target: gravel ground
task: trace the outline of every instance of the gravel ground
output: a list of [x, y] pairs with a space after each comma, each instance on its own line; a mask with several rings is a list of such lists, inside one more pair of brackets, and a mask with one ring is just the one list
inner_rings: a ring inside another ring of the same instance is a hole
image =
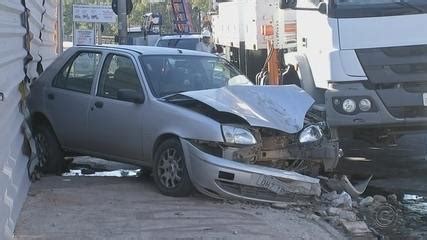
[[234, 239], [345, 239], [345, 236], [321, 220], [297, 211], [274, 209], [265, 205], [236, 202], [227, 202], [208, 198], [196, 193], [192, 196], [187, 198], [174, 198], [163, 196], [156, 190], [152, 181], [134, 177], [45, 177], [32, 185], [28, 198], [23, 208], [15, 230], [15, 239], [184, 239], [188, 240], [199, 239], [219, 239], [223, 240]]

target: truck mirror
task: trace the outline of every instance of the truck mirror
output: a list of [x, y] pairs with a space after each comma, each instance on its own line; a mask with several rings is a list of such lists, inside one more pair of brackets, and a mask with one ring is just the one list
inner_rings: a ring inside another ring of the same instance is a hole
[[297, 0], [280, 0], [280, 3], [279, 8], [282, 9], [289, 9], [296, 8], [297, 4]]
[[322, 14], [327, 14], [328, 8], [328, 6], [326, 2], [320, 2], [318, 6], [318, 11]]

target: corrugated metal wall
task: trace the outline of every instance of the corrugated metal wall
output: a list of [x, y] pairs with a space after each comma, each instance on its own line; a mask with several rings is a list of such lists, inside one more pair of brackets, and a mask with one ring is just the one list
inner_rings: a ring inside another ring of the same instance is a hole
[[57, 0], [0, 0], [0, 107], [0, 239], [8, 239], [12, 238], [14, 227], [29, 187], [30, 182], [27, 176], [27, 167], [28, 157], [24, 153], [25, 139], [21, 127], [24, 118], [19, 109], [19, 105], [21, 96], [18, 90], [19, 83], [24, 79], [31, 80], [37, 77], [40, 72], [47, 67], [56, 56], [56, 14]]

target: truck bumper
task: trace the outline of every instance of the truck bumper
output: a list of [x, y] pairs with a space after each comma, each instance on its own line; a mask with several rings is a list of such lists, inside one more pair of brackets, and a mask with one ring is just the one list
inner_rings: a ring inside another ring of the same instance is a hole
[[[366, 89], [361, 83], [343, 84], [334, 83], [332, 88], [328, 89], [325, 94], [327, 119], [328, 123], [331, 127], [370, 127], [391, 128], [395, 127], [402, 128], [425, 128], [427, 132], [427, 117], [416, 117], [404, 118], [393, 116], [389, 111], [383, 101], [375, 90]], [[362, 98], [368, 97], [373, 102], [375, 110], [371, 112], [360, 112], [350, 115], [337, 111], [336, 107], [334, 104], [334, 99], [341, 98], [341, 99], [348, 98]], [[403, 96], [397, 95], [396, 99]], [[420, 100], [422, 103], [422, 98]]]

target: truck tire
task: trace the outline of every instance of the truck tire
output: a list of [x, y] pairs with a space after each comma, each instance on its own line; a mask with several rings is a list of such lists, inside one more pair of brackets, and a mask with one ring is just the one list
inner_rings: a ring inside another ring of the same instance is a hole
[[34, 136], [36, 143], [36, 148], [38, 157], [41, 164], [41, 171], [46, 174], [52, 174], [61, 175], [65, 170], [65, 165], [64, 153], [51, 127], [45, 124], [38, 125], [34, 127]]
[[180, 141], [175, 138], [170, 138], [161, 143], [155, 152], [154, 157], [153, 178], [160, 192], [165, 195], [176, 197], [184, 197], [190, 195], [193, 191], [193, 187], [185, 163], [185, 158]]

